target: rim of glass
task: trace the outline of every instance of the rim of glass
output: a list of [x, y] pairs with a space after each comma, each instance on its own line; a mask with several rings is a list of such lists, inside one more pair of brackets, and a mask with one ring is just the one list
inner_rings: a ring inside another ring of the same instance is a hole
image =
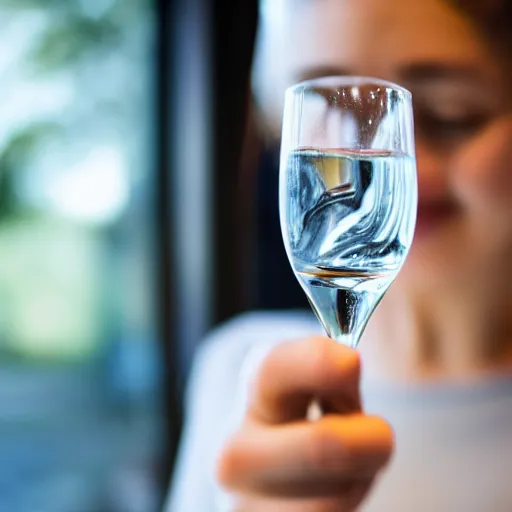
[[365, 85], [374, 85], [401, 92], [409, 98], [413, 97], [410, 91], [402, 86], [392, 82], [377, 78], [364, 76], [338, 75], [320, 77], [306, 80], [293, 85], [287, 88], [287, 92], [294, 93], [298, 93], [313, 89], [316, 87], [355, 87]]

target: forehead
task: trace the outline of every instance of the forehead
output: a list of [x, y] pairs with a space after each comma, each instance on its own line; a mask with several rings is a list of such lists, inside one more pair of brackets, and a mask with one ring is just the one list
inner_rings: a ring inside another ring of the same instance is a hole
[[378, 77], [408, 85], [400, 74], [403, 68], [412, 65], [421, 64], [471, 68], [490, 76], [492, 67], [486, 47], [482, 42], [472, 24], [445, 0], [267, 0], [267, 9], [262, 16], [254, 70], [253, 83], [256, 95], [268, 116], [280, 115], [284, 90], [290, 85], [304, 78], [320, 74], [349, 74]]
[[322, 66], [341, 66], [352, 73], [363, 74], [366, 68], [374, 74], [389, 74], [389, 68], [416, 60], [474, 61], [485, 57], [482, 46], [478, 41], [473, 26], [443, 0], [304, 0], [298, 1], [284, 0], [289, 12], [285, 18], [281, 41], [284, 46], [283, 53], [287, 53], [287, 62], [292, 71], [299, 71], [303, 68]]

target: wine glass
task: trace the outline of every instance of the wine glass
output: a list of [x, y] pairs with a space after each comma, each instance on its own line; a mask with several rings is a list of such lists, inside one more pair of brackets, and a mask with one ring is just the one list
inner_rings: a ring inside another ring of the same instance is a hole
[[305, 292], [317, 317], [330, 337], [355, 349], [371, 315], [402, 266], [412, 243], [417, 209], [417, 187], [411, 93], [399, 86], [379, 79], [360, 77], [326, 77], [303, 82], [286, 90], [283, 124], [280, 169], [280, 211], [281, 227], [287, 253], [294, 272]]

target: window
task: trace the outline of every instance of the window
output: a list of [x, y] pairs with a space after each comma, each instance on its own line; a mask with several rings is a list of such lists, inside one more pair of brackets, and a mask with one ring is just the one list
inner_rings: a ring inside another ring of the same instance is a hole
[[155, 315], [155, 254], [152, 225], [155, 221], [152, 195], [155, 186], [152, 109], [155, 33], [153, 4], [147, 0], [4, 0], [0, 5], [0, 70], [2, 77], [2, 108], [0, 114], [0, 483], [2, 509], [13, 511], [68, 512], [149, 512], [156, 509], [157, 492], [153, 478], [163, 434], [159, 379], [162, 372]]

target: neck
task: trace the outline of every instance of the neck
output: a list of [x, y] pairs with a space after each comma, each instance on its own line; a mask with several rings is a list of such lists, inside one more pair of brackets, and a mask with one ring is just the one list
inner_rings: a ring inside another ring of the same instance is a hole
[[509, 313], [512, 309], [511, 297], [500, 296], [493, 287], [488, 294], [458, 287], [456, 292], [420, 293], [413, 289], [406, 289], [397, 282], [390, 290], [373, 316], [360, 345], [368, 375], [392, 380], [423, 381], [432, 379], [451, 380], [466, 380], [481, 374], [512, 371], [512, 322]]

